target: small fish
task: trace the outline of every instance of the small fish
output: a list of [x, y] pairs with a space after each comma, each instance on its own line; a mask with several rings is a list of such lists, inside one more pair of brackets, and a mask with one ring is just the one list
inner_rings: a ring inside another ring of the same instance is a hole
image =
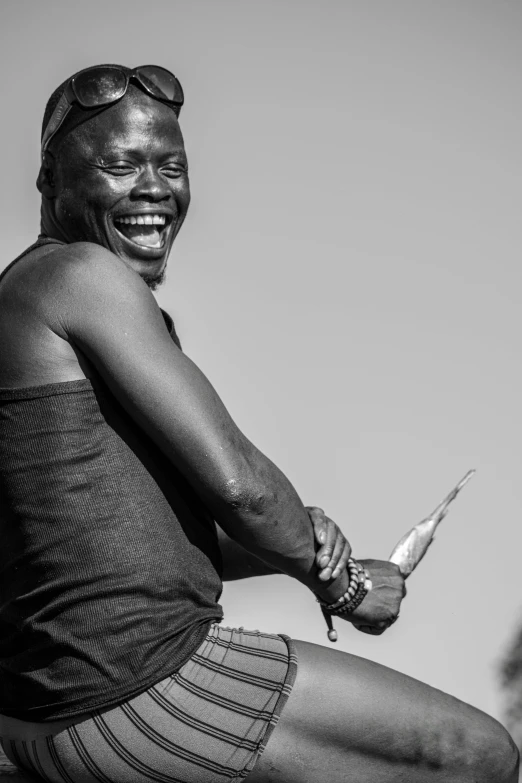
[[402, 574], [405, 578], [409, 576], [417, 566], [425, 554], [433, 539], [435, 531], [438, 525], [446, 515], [450, 504], [465, 485], [475, 473], [474, 469], [468, 472], [464, 477], [439, 505], [430, 516], [419, 523], [403, 536], [392, 551], [389, 560], [398, 566]]

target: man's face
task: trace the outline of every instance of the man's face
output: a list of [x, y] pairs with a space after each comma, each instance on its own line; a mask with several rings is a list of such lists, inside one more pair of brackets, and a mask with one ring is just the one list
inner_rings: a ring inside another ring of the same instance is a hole
[[136, 88], [131, 88], [121, 101], [82, 125], [66, 138], [55, 162], [55, 197], [52, 202], [52, 222], [62, 238], [69, 242], [90, 241], [106, 247], [122, 259], [151, 285], [161, 280], [173, 241], [182, 224], [188, 209], [190, 198], [187, 164], [182, 135], [175, 114], [171, 108], [147, 96]]

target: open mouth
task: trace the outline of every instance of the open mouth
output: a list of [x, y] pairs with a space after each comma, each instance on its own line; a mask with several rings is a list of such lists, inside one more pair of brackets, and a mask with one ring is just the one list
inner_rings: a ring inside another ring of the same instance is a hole
[[163, 214], [147, 213], [148, 214], [127, 215], [119, 216], [114, 218], [114, 225], [116, 229], [125, 239], [142, 248], [161, 249], [166, 245], [168, 228], [172, 221], [172, 216]]

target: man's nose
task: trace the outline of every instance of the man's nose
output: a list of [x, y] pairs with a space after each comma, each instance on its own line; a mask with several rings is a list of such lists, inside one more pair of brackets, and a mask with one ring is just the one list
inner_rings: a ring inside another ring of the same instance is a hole
[[167, 180], [154, 166], [147, 166], [141, 172], [131, 192], [131, 198], [136, 200], [140, 199], [144, 199], [156, 202], [168, 199], [172, 194]]

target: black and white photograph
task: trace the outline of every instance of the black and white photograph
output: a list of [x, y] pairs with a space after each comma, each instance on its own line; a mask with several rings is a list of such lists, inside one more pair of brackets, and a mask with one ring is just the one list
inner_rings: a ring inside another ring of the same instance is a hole
[[0, 270], [0, 783], [518, 783], [522, 733], [522, 343], [521, 191], [522, 171], [522, 3], [518, 0], [158, 0], [151, 4], [133, 0], [0, 0], [2, 223]]

